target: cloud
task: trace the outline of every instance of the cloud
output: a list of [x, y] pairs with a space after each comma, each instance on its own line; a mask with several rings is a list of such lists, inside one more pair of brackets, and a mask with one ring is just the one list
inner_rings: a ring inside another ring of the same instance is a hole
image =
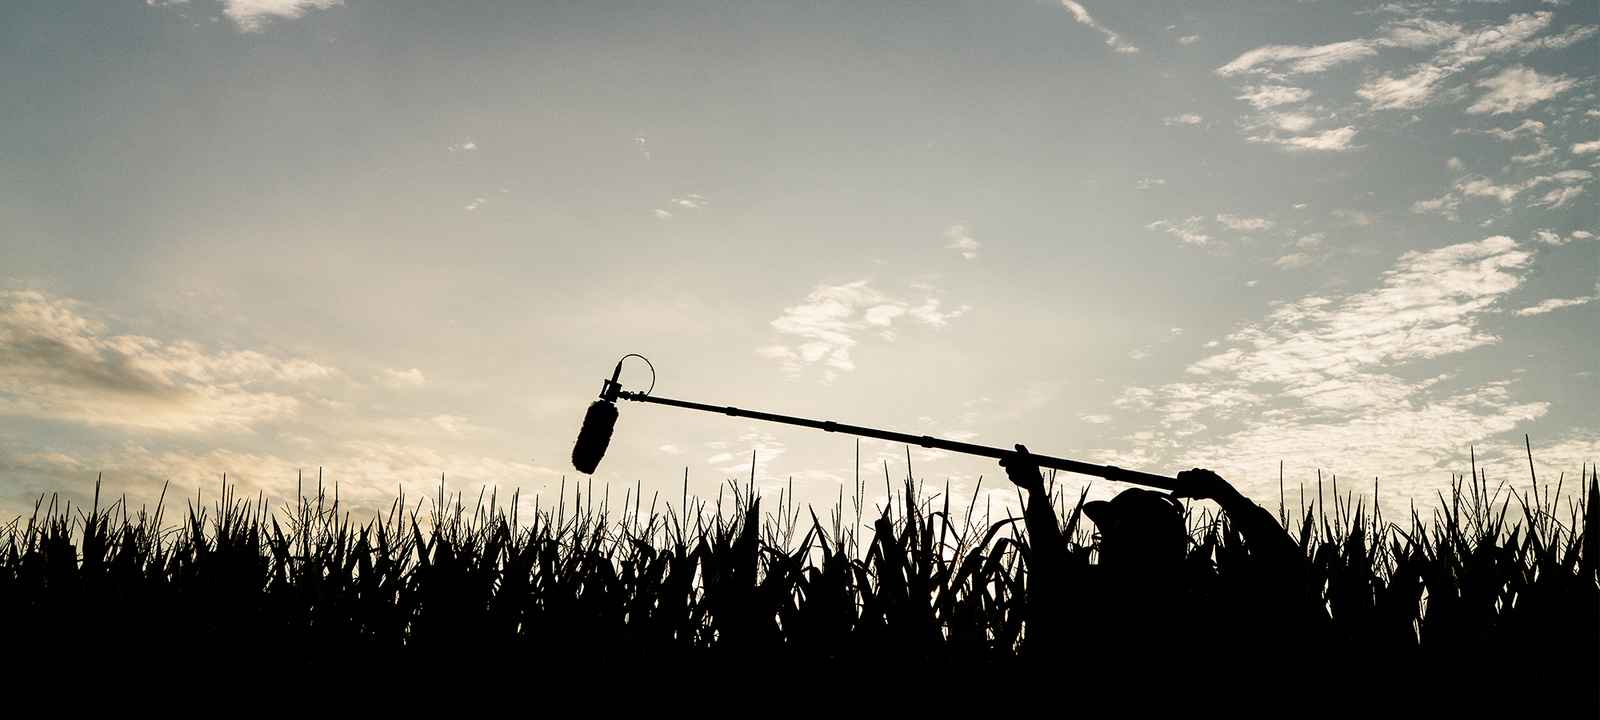
[[1262, 218], [1250, 217], [1243, 217], [1231, 215], [1217, 215], [1216, 220], [1224, 224], [1230, 229], [1238, 231], [1253, 230], [1265, 230], [1274, 227], [1274, 222]]
[[1549, 183], [1558, 183], [1564, 186], [1553, 189], [1527, 204], [1531, 207], [1560, 208], [1584, 192], [1586, 183], [1594, 177], [1592, 173], [1582, 170], [1566, 170], [1549, 175], [1540, 175], [1521, 183], [1500, 185], [1481, 175], [1472, 175], [1458, 178], [1451, 192], [1441, 198], [1413, 203], [1412, 213], [1436, 212], [1452, 220], [1459, 220], [1457, 209], [1465, 198], [1474, 196], [1496, 198], [1505, 206], [1517, 196], [1527, 190]]
[[1246, 100], [1259, 110], [1263, 110], [1285, 104], [1300, 102], [1304, 101], [1314, 94], [1311, 90], [1293, 87], [1274, 85], [1267, 85], [1255, 86], [1247, 85], [1242, 90], [1242, 94], [1235, 99]]
[[1377, 50], [1364, 40], [1352, 40], [1311, 47], [1302, 46], [1268, 45], [1246, 52], [1231, 62], [1215, 70], [1216, 74], [1224, 76], [1247, 74], [1258, 74], [1275, 79], [1302, 74], [1318, 73], [1337, 65], [1375, 54]]
[[849, 351], [858, 344], [857, 336], [863, 333], [875, 335], [884, 341], [892, 341], [898, 336], [894, 324], [898, 318], [907, 317], [932, 328], [940, 328], [969, 309], [966, 305], [950, 312], [941, 312], [938, 298], [927, 297], [918, 306], [892, 298], [868, 286], [868, 279], [844, 285], [822, 285], [811, 292], [801, 304], [786, 308], [783, 315], [770, 324], [777, 332], [797, 338], [802, 342], [794, 346], [779, 344], [758, 348], [757, 354], [778, 360], [786, 373], [798, 378], [809, 368], [819, 364], [823, 367], [822, 381], [827, 382], [836, 378], [838, 372], [856, 369]]
[[465, 210], [470, 211], [475, 210], [487, 204], [487, 201], [483, 198], [476, 198], [475, 200], [463, 207]]
[[1586, 189], [1582, 186], [1569, 186], [1551, 190], [1540, 198], [1529, 203], [1530, 206], [1541, 206], [1553, 209], [1565, 206], [1572, 200], [1582, 194]]
[[1575, 154], [1584, 154], [1600, 152], [1600, 140], [1590, 142], [1576, 143], [1571, 147], [1571, 151]]
[[1505, 69], [1495, 76], [1474, 83], [1479, 87], [1488, 88], [1489, 92], [1465, 110], [1470, 114], [1500, 114], [1522, 110], [1544, 100], [1549, 99], [1576, 86], [1578, 81], [1562, 76], [1543, 76], [1531, 69], [1520, 66], [1514, 66]]
[[707, 202], [702, 197], [696, 194], [691, 194], [683, 198], [674, 198], [671, 202], [687, 209], [697, 209], [704, 206]]
[[1468, 33], [1460, 25], [1417, 18], [1385, 26], [1386, 33], [1378, 42], [1385, 45], [1418, 48], [1449, 42], [1425, 62], [1411, 66], [1401, 78], [1386, 74], [1367, 82], [1357, 91], [1358, 95], [1370, 101], [1373, 109], [1412, 109], [1428, 104], [1436, 98], [1441, 82], [1471, 65], [1497, 55], [1519, 50], [1523, 55], [1529, 50], [1531, 38], [1548, 27], [1552, 14], [1545, 12], [1530, 14], [1514, 14], [1502, 25], [1490, 26]]
[[1146, 190], [1158, 185], [1164, 185], [1167, 181], [1157, 178], [1145, 178], [1135, 185], [1135, 188], [1141, 190]]
[[1203, 118], [1199, 115], [1191, 113], [1177, 116], [1164, 118], [1164, 124], [1169, 125], [1196, 124], [1203, 122]]
[[1583, 297], [1568, 299], [1562, 299], [1556, 298], [1548, 299], [1535, 306], [1515, 310], [1514, 314], [1520, 316], [1529, 316], [1547, 313], [1561, 308], [1581, 305], [1600, 300], [1600, 286], [1597, 286], [1595, 294]]
[[1398, 78], [1386, 75], [1368, 81], [1355, 91], [1357, 95], [1369, 101], [1373, 110], [1390, 109], [1409, 109], [1424, 106], [1433, 99], [1437, 83], [1454, 73], [1456, 69], [1433, 66], [1423, 66], [1414, 69], [1410, 74]]
[[1497, 139], [1504, 141], [1514, 140], [1524, 135], [1538, 136], [1547, 127], [1544, 123], [1530, 119], [1525, 119], [1520, 125], [1509, 130], [1498, 128], [1490, 128], [1486, 132]]
[[1179, 237], [1183, 242], [1196, 245], [1205, 245], [1211, 238], [1207, 235], [1201, 233], [1199, 227], [1204, 218], [1200, 216], [1193, 216], [1179, 223], [1164, 220], [1151, 223], [1147, 225], [1147, 229], [1156, 230], [1163, 229], [1168, 233]]
[[1154, 387], [1128, 387], [1114, 404], [1126, 410], [1155, 414], [1152, 422], [1130, 437], [1136, 449], [1129, 457], [1181, 467], [1208, 463], [1275, 478], [1279, 460], [1366, 476], [1398, 468], [1433, 470], [1444, 457], [1422, 454], [1461, 448], [1545, 413], [1548, 404], [1515, 401], [1506, 380], [1447, 391], [1447, 374], [1411, 382], [1394, 373], [1411, 362], [1465, 352], [1499, 341], [1477, 323], [1519, 285], [1532, 256], [1509, 238], [1498, 236], [1429, 251], [1404, 253], [1375, 289], [1338, 296], [1314, 295], [1278, 305], [1261, 321], [1242, 324], [1226, 337], [1223, 351], [1190, 364], [1182, 380]]
[[211, 354], [189, 341], [167, 344], [149, 337], [108, 334], [107, 324], [84, 317], [87, 307], [72, 300], [53, 300], [38, 292], [0, 292], [0, 414], [185, 432], [209, 429], [248, 431], [253, 424], [294, 415], [301, 403], [293, 397], [251, 388], [265, 383], [292, 384], [336, 376], [338, 371], [307, 360], [275, 358], [255, 351], [224, 350]]
[[1281, 145], [1294, 150], [1316, 150], [1341, 151], [1358, 149], [1366, 146], [1351, 145], [1351, 141], [1358, 132], [1354, 126], [1346, 126], [1339, 128], [1327, 130], [1315, 135], [1281, 138], [1273, 132], [1264, 137], [1248, 137], [1250, 141]]
[[1557, 35], [1527, 40], [1518, 46], [1518, 55], [1525, 55], [1539, 49], [1562, 49], [1587, 39], [1596, 34], [1600, 27], [1595, 25], [1573, 26], [1565, 32]]
[[289, 20], [301, 18], [309, 9], [324, 9], [343, 4], [342, 0], [223, 0], [224, 15], [234, 22], [241, 32], [259, 32], [271, 18], [280, 18]]
[[960, 250], [963, 258], [969, 260], [977, 257], [977, 249], [982, 245], [970, 237], [966, 227], [957, 225], [947, 228], [945, 234], [951, 241], [947, 248]]
[[1118, 34], [1095, 21], [1080, 4], [1071, 0], [1062, 0], [1062, 4], [1072, 13], [1076, 21], [1081, 24], [1102, 33], [1106, 38], [1105, 42], [1117, 52], [1124, 53], [1137, 53], [1140, 49], [1121, 39]]

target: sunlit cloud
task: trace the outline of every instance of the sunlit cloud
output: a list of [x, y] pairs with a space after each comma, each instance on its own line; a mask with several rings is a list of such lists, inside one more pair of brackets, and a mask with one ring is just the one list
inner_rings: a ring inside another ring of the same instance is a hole
[[1311, 90], [1295, 87], [1272, 85], [1251, 86], [1247, 85], [1242, 90], [1242, 94], [1235, 99], [1246, 100], [1259, 110], [1263, 110], [1281, 105], [1305, 101], [1314, 94]]
[[1247, 52], [1231, 62], [1217, 69], [1216, 73], [1225, 77], [1246, 74], [1258, 74], [1275, 80], [1294, 75], [1318, 73], [1335, 66], [1378, 53], [1367, 41], [1353, 40], [1318, 46], [1267, 45]]
[[797, 378], [812, 366], [821, 366], [823, 382], [834, 380], [839, 372], [856, 369], [849, 352], [859, 343], [857, 338], [864, 334], [892, 342], [897, 336], [896, 320], [904, 316], [930, 328], [940, 328], [969, 309], [966, 305], [946, 313], [937, 298], [927, 297], [917, 304], [893, 298], [868, 286], [868, 279], [848, 284], [818, 286], [801, 304], [786, 308], [782, 317], [772, 321], [771, 325], [778, 333], [799, 339], [797, 345], [776, 344], [756, 349], [757, 354], [778, 360], [786, 373]]
[[971, 238], [966, 227], [957, 225], [947, 228], [945, 234], [950, 240], [947, 248], [959, 250], [963, 258], [968, 260], [977, 258], [977, 249], [982, 245]]
[[1465, 110], [1468, 114], [1500, 114], [1519, 111], [1573, 88], [1578, 84], [1576, 80], [1562, 76], [1545, 76], [1521, 65], [1507, 68], [1494, 76], [1478, 81], [1475, 85], [1490, 90]]
[[1175, 222], [1163, 220], [1150, 223], [1145, 228], [1153, 230], [1162, 230], [1179, 238], [1185, 243], [1197, 245], [1205, 245], [1211, 240], [1210, 236], [1203, 234], [1200, 230], [1200, 225], [1204, 218], [1200, 216], [1192, 216], [1181, 222]]
[[1264, 136], [1248, 137], [1250, 141], [1274, 144], [1297, 150], [1344, 151], [1359, 149], [1365, 146], [1352, 145], [1352, 141], [1358, 131], [1353, 125], [1332, 129], [1314, 135], [1280, 138], [1274, 132]]
[[1216, 220], [1226, 225], [1229, 229], [1238, 231], [1259, 230], [1267, 230], [1274, 226], [1273, 222], [1262, 218], [1227, 215], [1216, 215]]
[[287, 385], [334, 377], [339, 371], [308, 360], [271, 357], [260, 352], [225, 349], [210, 353], [192, 342], [165, 343], [149, 337], [110, 334], [107, 324], [83, 316], [88, 307], [70, 300], [48, 298], [39, 292], [0, 292], [0, 414], [185, 432], [210, 429], [246, 431], [259, 422], [295, 415], [301, 404], [297, 398], [258, 388], [267, 383]]
[[1530, 119], [1525, 119], [1520, 125], [1511, 129], [1491, 128], [1486, 131], [1489, 135], [1503, 141], [1515, 140], [1525, 135], [1532, 135], [1536, 136], [1543, 132], [1546, 127], [1544, 123]]
[[275, 18], [289, 20], [298, 19], [311, 9], [324, 9], [343, 4], [343, 0], [223, 0], [223, 14], [234, 22], [241, 32], [259, 32], [268, 21]]
[[1519, 316], [1526, 316], [1544, 314], [1562, 308], [1583, 305], [1600, 299], [1600, 286], [1596, 286], [1596, 293], [1588, 296], [1567, 299], [1557, 298], [1548, 299], [1535, 306], [1519, 309], [1513, 313]]
[[1198, 124], [1203, 122], [1203, 118], [1199, 115], [1191, 113], [1164, 118], [1164, 124], [1169, 125], [1175, 125]]
[[1452, 192], [1440, 198], [1415, 202], [1410, 210], [1414, 213], [1438, 213], [1452, 220], [1459, 220], [1458, 210], [1464, 199], [1472, 197], [1484, 197], [1496, 199], [1503, 205], [1508, 205], [1519, 195], [1529, 190], [1551, 184], [1560, 185], [1527, 202], [1529, 207], [1559, 208], [1565, 206], [1585, 191], [1586, 184], [1593, 178], [1593, 174], [1584, 170], [1566, 170], [1547, 175], [1539, 175], [1521, 183], [1497, 184], [1488, 178], [1480, 175], [1464, 176], [1455, 182]]
[[[1506, 380], [1451, 392], [1444, 389], [1448, 374], [1411, 382], [1394, 373], [1410, 362], [1469, 351], [1499, 341], [1477, 322], [1519, 285], [1532, 255], [1504, 236], [1484, 240], [1401, 256], [1378, 289], [1341, 296], [1311, 296], [1278, 306], [1262, 321], [1242, 325], [1226, 338], [1224, 351], [1190, 364], [1183, 380], [1156, 387], [1128, 387], [1114, 405], [1129, 411], [1154, 412], [1156, 421], [1129, 438], [1135, 449], [1121, 454], [1122, 461], [1167, 462], [1176, 467], [1225, 464], [1260, 475], [1275, 470], [1280, 460], [1341, 471], [1433, 470], [1451, 451], [1545, 414], [1548, 403], [1516, 401]], [[1440, 454], [1421, 454], [1414, 448], [1433, 448]]]

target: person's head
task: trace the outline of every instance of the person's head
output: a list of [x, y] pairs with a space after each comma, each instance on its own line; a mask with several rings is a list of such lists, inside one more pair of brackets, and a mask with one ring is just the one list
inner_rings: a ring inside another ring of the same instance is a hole
[[1122, 574], [1153, 575], [1175, 573], [1185, 557], [1188, 537], [1184, 524], [1181, 504], [1170, 496], [1156, 492], [1134, 488], [1122, 492], [1110, 501], [1098, 501], [1085, 504], [1083, 511], [1097, 526], [1099, 564], [1108, 570]]

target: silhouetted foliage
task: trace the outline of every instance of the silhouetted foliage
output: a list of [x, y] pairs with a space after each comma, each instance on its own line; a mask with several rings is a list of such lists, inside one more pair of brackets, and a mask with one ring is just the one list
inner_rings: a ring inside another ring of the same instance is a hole
[[[1337, 498], [1331, 512], [1318, 503], [1288, 522], [1304, 553], [1304, 576], [1267, 592], [1247, 546], [1223, 516], [1190, 512], [1191, 541], [1173, 616], [1064, 617], [1067, 640], [1046, 650], [1029, 650], [1029, 543], [1021, 522], [964, 517], [910, 487], [858, 537], [840, 505], [826, 522], [778, 498], [776, 512], [762, 515], [760, 498], [734, 484], [730, 514], [685, 497], [680, 506], [646, 510], [632, 492], [619, 513], [585, 495], [520, 519], [491, 497], [471, 507], [441, 495], [426, 513], [398, 498], [388, 514], [357, 524], [321, 490], [279, 510], [224, 494], [209, 508], [190, 505], [180, 522], [168, 522], [164, 507], [133, 512], [122, 501], [84, 511], [42, 501], [32, 516], [0, 527], [0, 609], [8, 620], [5, 676], [15, 687], [70, 694], [72, 707], [113, 709], [158, 698], [175, 702], [270, 703], [385, 715], [454, 708], [539, 710], [638, 703], [715, 708], [759, 700], [857, 697], [876, 703], [948, 708], [1031, 694], [1062, 707], [1151, 702], [1111, 695], [1149, 684], [1184, 700], [1219, 691], [1262, 712], [1304, 712], [1287, 703], [1356, 709], [1375, 704], [1480, 710], [1497, 697], [1522, 710], [1568, 706], [1595, 710], [1600, 603], [1593, 515], [1600, 506], [1600, 483], [1586, 474], [1581, 498], [1559, 509], [1556, 494], [1491, 493], [1482, 478], [1462, 479], [1427, 522], [1414, 514], [1403, 528]], [[1079, 499], [1071, 509], [1057, 495], [1072, 564], [1087, 569], [1095, 556]]]

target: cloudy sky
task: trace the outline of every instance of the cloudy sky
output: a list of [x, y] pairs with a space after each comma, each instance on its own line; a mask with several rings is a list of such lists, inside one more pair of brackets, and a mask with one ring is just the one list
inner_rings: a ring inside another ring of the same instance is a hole
[[[15, 516], [50, 491], [82, 503], [102, 472], [108, 492], [152, 503], [167, 480], [174, 496], [212, 498], [224, 472], [245, 493], [292, 497], [298, 472], [321, 473], [355, 509], [386, 507], [397, 492], [513, 490], [546, 498], [582, 479], [567, 461], [584, 409], [623, 354], [649, 357], [657, 395], [965, 440], [1160, 473], [1210, 466], [1275, 510], [1280, 462], [1290, 491], [1337, 475], [1343, 491], [1370, 492], [1375, 478], [1390, 510], [1428, 502], [1476, 457], [1491, 479], [1527, 485], [1526, 433], [1543, 481], [1600, 460], [1600, 246], [1595, 177], [1600, 161], [1596, 5], [1582, 2], [1047, 2], [413, 2], [401, 0], [122, 0], [118, 2], [12, 2], [0, 7], [0, 511]], [[626, 403], [596, 490], [713, 496], [727, 479], [750, 477], [830, 509], [858, 471], [853, 438], [666, 407]], [[993, 460], [912, 450], [912, 473], [965, 499], [983, 486], [1014, 500]], [[859, 468], [873, 492], [907, 473], [905, 447], [863, 441]], [[648, 388], [650, 369], [630, 359], [623, 386]]]

